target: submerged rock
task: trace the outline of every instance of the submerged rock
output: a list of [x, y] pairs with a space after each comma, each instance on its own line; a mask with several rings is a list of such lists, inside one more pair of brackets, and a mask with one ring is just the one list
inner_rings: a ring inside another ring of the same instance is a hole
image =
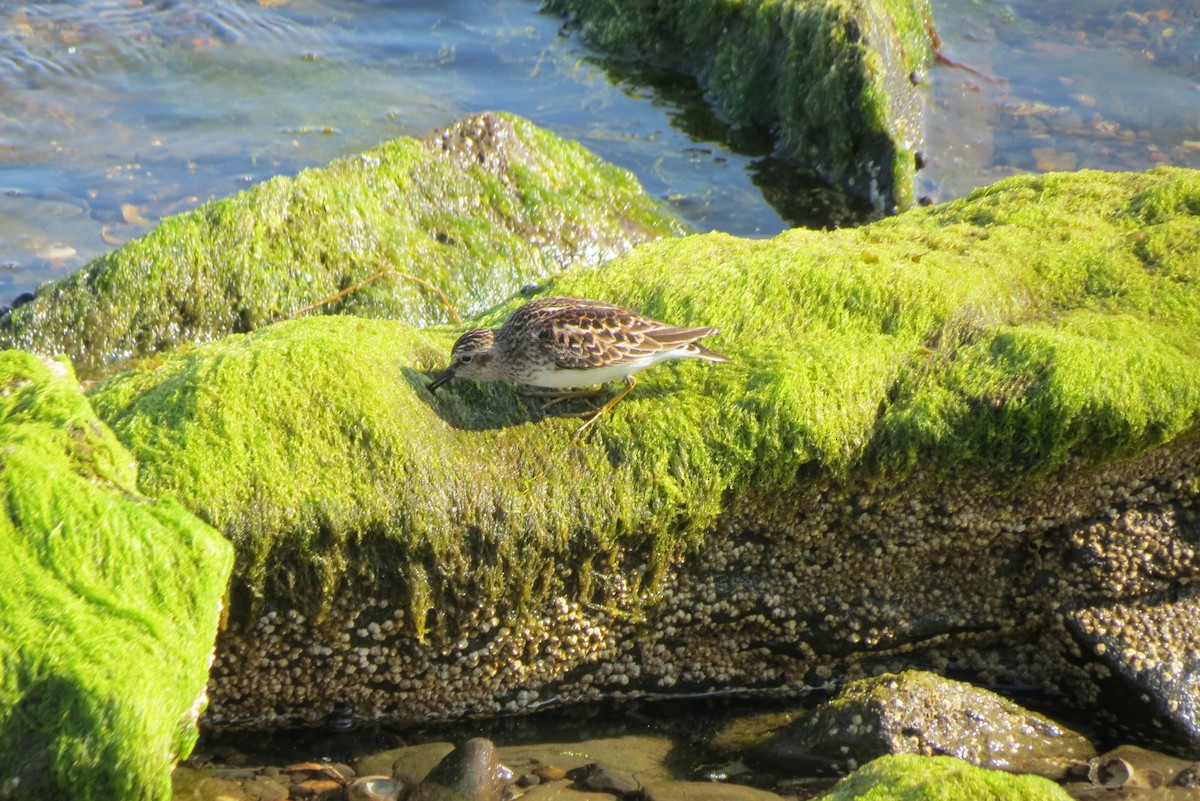
[[437, 764], [433, 769], [412, 791], [407, 801], [501, 801], [514, 777], [512, 772], [500, 762], [495, 746], [491, 741], [484, 738], [472, 738], [457, 747]]
[[35, 297], [0, 318], [0, 345], [47, 354], [67, 353], [79, 371], [261, 327], [326, 299], [336, 299], [316, 312], [401, 319], [415, 325], [452, 320], [495, 304], [528, 283], [570, 267], [599, 264], [641, 242], [682, 232], [683, 226], [648, 197], [631, 174], [607, 164], [583, 148], [511, 115], [487, 113], [469, 117], [421, 139], [404, 138], [292, 177], [276, 177], [239, 194], [169, 218], [145, 236], [100, 257], [69, 277], [40, 286]]
[[[172, 494], [234, 540], [239, 559], [229, 625], [221, 635], [208, 720], [218, 726], [322, 725], [336, 708], [361, 721], [487, 715], [585, 699], [754, 689], [785, 694], [914, 664], [974, 671], [984, 683], [1018, 680], [1095, 705], [1111, 669], [1071, 628], [1077, 610], [1121, 606], [1147, 615], [1197, 582], [1200, 385], [1200, 173], [1157, 169], [1145, 174], [1080, 173], [1010, 179], [956, 201], [853, 230], [788, 232], [768, 242], [711, 234], [651, 243], [603, 267], [569, 271], [541, 291], [605, 299], [681, 325], [716, 325], [712, 344], [734, 362], [656, 366], [583, 443], [571, 440], [577, 421], [518, 397], [513, 387], [460, 382], [433, 396], [424, 389], [461, 329], [341, 317], [291, 321], [170, 356], [104, 382], [91, 394], [94, 405], [141, 462], [144, 490]], [[1181, 615], [1157, 640], [1159, 673], [1133, 691], [1196, 697], [1188, 669], [1200, 646], [1200, 624]], [[1162, 704], [1161, 724], [1195, 739], [1194, 706]], [[464, 325], [497, 324], [527, 296]]]
[[920, 78], [933, 56], [932, 14], [927, 0], [756, 0], [734, 3], [711, 0], [648, 3], [587, 0], [547, 0], [548, 8], [572, 15], [590, 41], [620, 57], [686, 71], [696, 77], [722, 116], [738, 126], [760, 126], [775, 133], [779, 151], [887, 212], [914, 205], [914, 177], [918, 167], [922, 136]]
[[43, 362], [27, 352], [0, 352], [0, 681], [0, 799], [164, 799], [169, 793], [171, 768], [195, 743], [220, 608], [234, 556], [228, 542], [172, 499], [154, 500], [139, 493], [133, 459], [91, 409], [67, 365]]

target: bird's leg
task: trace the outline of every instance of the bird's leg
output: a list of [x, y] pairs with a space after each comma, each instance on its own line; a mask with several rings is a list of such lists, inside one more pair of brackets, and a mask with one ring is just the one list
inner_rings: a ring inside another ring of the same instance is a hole
[[599, 410], [574, 432], [573, 438], [578, 439], [602, 416], [609, 411], [636, 386], [636, 379], [633, 375], [625, 376], [626, 387], [604, 404]]
[[570, 391], [555, 390], [545, 391], [539, 391], [519, 390], [520, 397], [533, 398], [544, 398], [548, 399], [542, 406], [543, 411], [556, 404], [565, 400], [577, 398], [586, 398], [595, 397], [605, 391], [605, 384], [596, 388]]

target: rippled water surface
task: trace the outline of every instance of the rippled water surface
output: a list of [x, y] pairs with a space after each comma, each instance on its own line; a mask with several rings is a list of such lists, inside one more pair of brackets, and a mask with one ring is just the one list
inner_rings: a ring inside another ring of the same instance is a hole
[[[603, 63], [559, 17], [538, 12], [537, 0], [216, 0], [204, 3], [105, 0], [0, 7], [0, 304], [148, 230], [159, 219], [281, 173], [290, 174], [401, 135], [421, 135], [468, 112], [489, 109], [513, 110], [634, 171], [651, 194], [666, 199], [693, 227], [764, 237], [790, 225], [852, 224], [866, 218], [866, 211], [771, 157], [764, 133], [730, 129], [707, 110], [693, 81], [664, 72]], [[1016, 172], [1087, 168], [1141, 170], [1159, 163], [1200, 166], [1200, 2], [933, 0], [946, 61], [927, 71], [927, 169], [920, 174], [920, 194], [941, 201]]]
[[1014, 173], [1085, 169], [1141, 171], [1159, 164], [1200, 167], [1200, 4], [1194, 0], [1062, 0], [1050, 3], [1039, 0], [933, 0], [933, 10], [948, 63], [932, 69], [927, 121], [927, 169], [922, 175], [922, 191], [936, 201], [951, 198]]
[[[554, 15], [541, 14], [533, 0], [446, 0], [393, 3], [352, 0], [271, 0], [196, 3], [111, 1], [0, 7], [0, 303], [152, 228], [155, 220], [278, 174], [289, 174], [401, 135], [421, 135], [472, 110], [512, 110], [588, 146], [602, 156], [635, 171], [650, 193], [670, 200], [681, 215], [701, 230], [716, 227], [748, 235], [770, 235], [787, 225], [754, 185], [761, 158], [737, 154], [713, 141], [729, 133], [709, 115], [696, 112], [698, 92], [684, 80], [655, 92], [630, 83], [637, 75], [613, 80]], [[749, 141], [743, 149], [761, 152], [766, 146]]]

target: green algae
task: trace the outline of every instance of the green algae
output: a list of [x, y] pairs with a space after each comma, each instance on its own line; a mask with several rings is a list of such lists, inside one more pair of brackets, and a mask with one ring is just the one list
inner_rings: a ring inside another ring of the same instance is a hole
[[911, 76], [921, 71], [933, 57], [929, 33], [932, 16], [927, 0], [756, 0], [736, 3], [725, 0], [678, 0], [670, 4], [651, 0], [549, 0], [547, 7], [573, 16], [589, 41], [623, 59], [648, 60], [695, 75], [724, 117], [743, 125], [759, 125], [777, 132], [779, 150], [885, 210], [911, 208], [917, 151], [921, 140], [920, 101]]
[[680, 233], [682, 226], [647, 196], [630, 173], [607, 164], [583, 148], [511, 115], [484, 113], [422, 139], [403, 138], [293, 177], [276, 177], [239, 194], [163, 220], [151, 233], [99, 258], [72, 275], [40, 287], [33, 301], [17, 308], [0, 325], [0, 346], [17, 347], [47, 355], [66, 353], [82, 373], [116, 361], [258, 328], [388, 270], [388, 274], [321, 308], [321, 312], [403, 319], [417, 326], [453, 319], [443, 299], [422, 281], [437, 287], [464, 315], [492, 305], [527, 283], [571, 266], [599, 263], [644, 240]]
[[942, 756], [888, 755], [872, 761], [839, 782], [833, 789], [818, 797], [824, 801], [958, 801], [965, 798], [980, 801], [1066, 801], [1071, 798], [1062, 788], [1047, 779], [1030, 775], [1017, 775], [976, 767], [954, 757]]
[[[144, 491], [172, 494], [235, 541], [240, 578], [251, 597], [287, 598], [312, 612], [326, 610], [338, 595], [368, 585], [408, 603], [415, 632], [424, 633], [428, 614], [495, 605], [518, 608], [560, 595], [589, 604], [612, 596], [594, 568], [620, 558], [635, 594], [654, 594], [661, 571], [701, 539], [730, 500], [748, 493], [796, 492], [856, 476], [899, 486], [917, 471], [1012, 475], [1014, 482], [1078, 463], [1096, 463], [1140, 453], [1195, 429], [1200, 413], [1200, 290], [1146, 261], [1143, 234], [1198, 225], [1189, 198], [1200, 197], [1200, 173], [1165, 169], [1143, 174], [1086, 173], [1015, 178], [943, 207], [918, 210], [856, 230], [788, 232], [768, 242], [714, 234], [650, 243], [603, 267], [566, 272], [539, 292], [603, 298], [682, 325], [715, 325], [711, 345], [735, 360], [727, 364], [683, 363], [651, 370], [584, 443], [571, 440], [579, 420], [544, 413], [509, 387], [456, 381], [434, 397], [423, 388], [444, 363], [458, 328], [417, 329], [398, 323], [347, 318], [292, 321], [190, 350], [106, 381], [91, 394], [96, 409], [141, 462]], [[1143, 199], [1165, 185], [1186, 199], [1148, 224]], [[473, 322], [493, 326], [532, 296], [517, 296]]]
[[170, 772], [174, 761], [193, 747], [220, 605], [233, 560], [227, 542], [171, 499], [152, 501], [137, 493], [134, 460], [96, 417], [67, 367], [47, 364], [26, 352], [0, 352], [0, 493], [4, 494], [0, 523], [0, 631], [0, 798], [163, 799], [170, 796]]

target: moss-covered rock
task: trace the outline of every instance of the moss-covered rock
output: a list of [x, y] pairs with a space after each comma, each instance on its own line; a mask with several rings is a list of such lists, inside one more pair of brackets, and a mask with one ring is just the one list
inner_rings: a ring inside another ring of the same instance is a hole
[[975, 767], [953, 757], [925, 757], [910, 755], [884, 756], [869, 763], [841, 781], [829, 792], [819, 797], [823, 801], [960, 801], [965, 798], [980, 801], [1068, 801], [1072, 797], [1052, 781], [1034, 776], [1021, 776]]
[[723, 0], [548, 0], [547, 7], [574, 16], [589, 40], [621, 58], [652, 61], [686, 71], [698, 79], [722, 115], [740, 125], [760, 125], [777, 132], [779, 150], [887, 211], [913, 206], [914, 178], [922, 133], [918, 88], [920, 71], [932, 58], [931, 13], [927, 0], [754, 0], [734, 3]]
[[[626, 692], [712, 691], [747, 686], [799, 689], [883, 660], [894, 667], [921, 648], [1030, 647], [1036, 656], [1071, 652], [1061, 612], [1081, 599], [1143, 598], [1199, 579], [1183, 514], [1197, 493], [1200, 368], [1200, 282], [1184, 231], [1200, 235], [1200, 172], [1158, 170], [1144, 174], [1081, 173], [1011, 179], [964, 199], [850, 231], [791, 231], [767, 242], [712, 235], [651, 243], [604, 267], [566, 272], [543, 292], [604, 298], [675, 323], [719, 326], [711, 345], [735, 359], [729, 364], [685, 363], [651, 370], [584, 443], [570, 439], [578, 421], [519, 398], [511, 387], [457, 382], [433, 397], [424, 389], [459, 330], [350, 318], [294, 320], [190, 350], [105, 381], [92, 395], [94, 406], [141, 462], [144, 490], [172, 494], [235, 541], [239, 557], [233, 624], [221, 640], [212, 711], [219, 722], [313, 721], [341, 706], [367, 718], [419, 719]], [[1024, 679], [1050, 686], [1056, 674], [1021, 659]], [[516, 297], [475, 321], [496, 324], [527, 298]], [[1138, 555], [1145, 542], [1155, 542], [1155, 559]]]
[[391, 272], [320, 308], [322, 312], [398, 318], [417, 326], [453, 319], [453, 307], [467, 315], [498, 302], [525, 284], [569, 267], [601, 263], [643, 241], [681, 232], [683, 226], [648, 197], [631, 174], [607, 164], [583, 148], [511, 115], [489, 113], [470, 117], [422, 139], [403, 138], [295, 177], [277, 177], [239, 194], [169, 218], [145, 236], [99, 258], [72, 275], [40, 287], [34, 299], [0, 320], [0, 345], [46, 354], [67, 353], [81, 372], [124, 359], [257, 328], [352, 287], [387, 269]]
[[137, 493], [134, 460], [95, 416], [67, 366], [45, 363], [27, 352], [6, 351], [0, 359], [0, 597], [0, 799], [164, 799], [170, 796], [170, 771], [174, 760], [189, 753], [195, 739], [221, 603], [233, 558], [227, 541], [172, 500], [151, 501]]
[[793, 773], [819, 766], [844, 772], [885, 754], [950, 755], [982, 768], [1040, 775], [1053, 780], [1063, 780], [1071, 768], [1086, 764], [1097, 752], [1083, 735], [985, 689], [923, 671], [911, 670], [851, 682], [831, 701], [792, 722], [777, 727], [759, 738], [747, 737], [748, 760]]

